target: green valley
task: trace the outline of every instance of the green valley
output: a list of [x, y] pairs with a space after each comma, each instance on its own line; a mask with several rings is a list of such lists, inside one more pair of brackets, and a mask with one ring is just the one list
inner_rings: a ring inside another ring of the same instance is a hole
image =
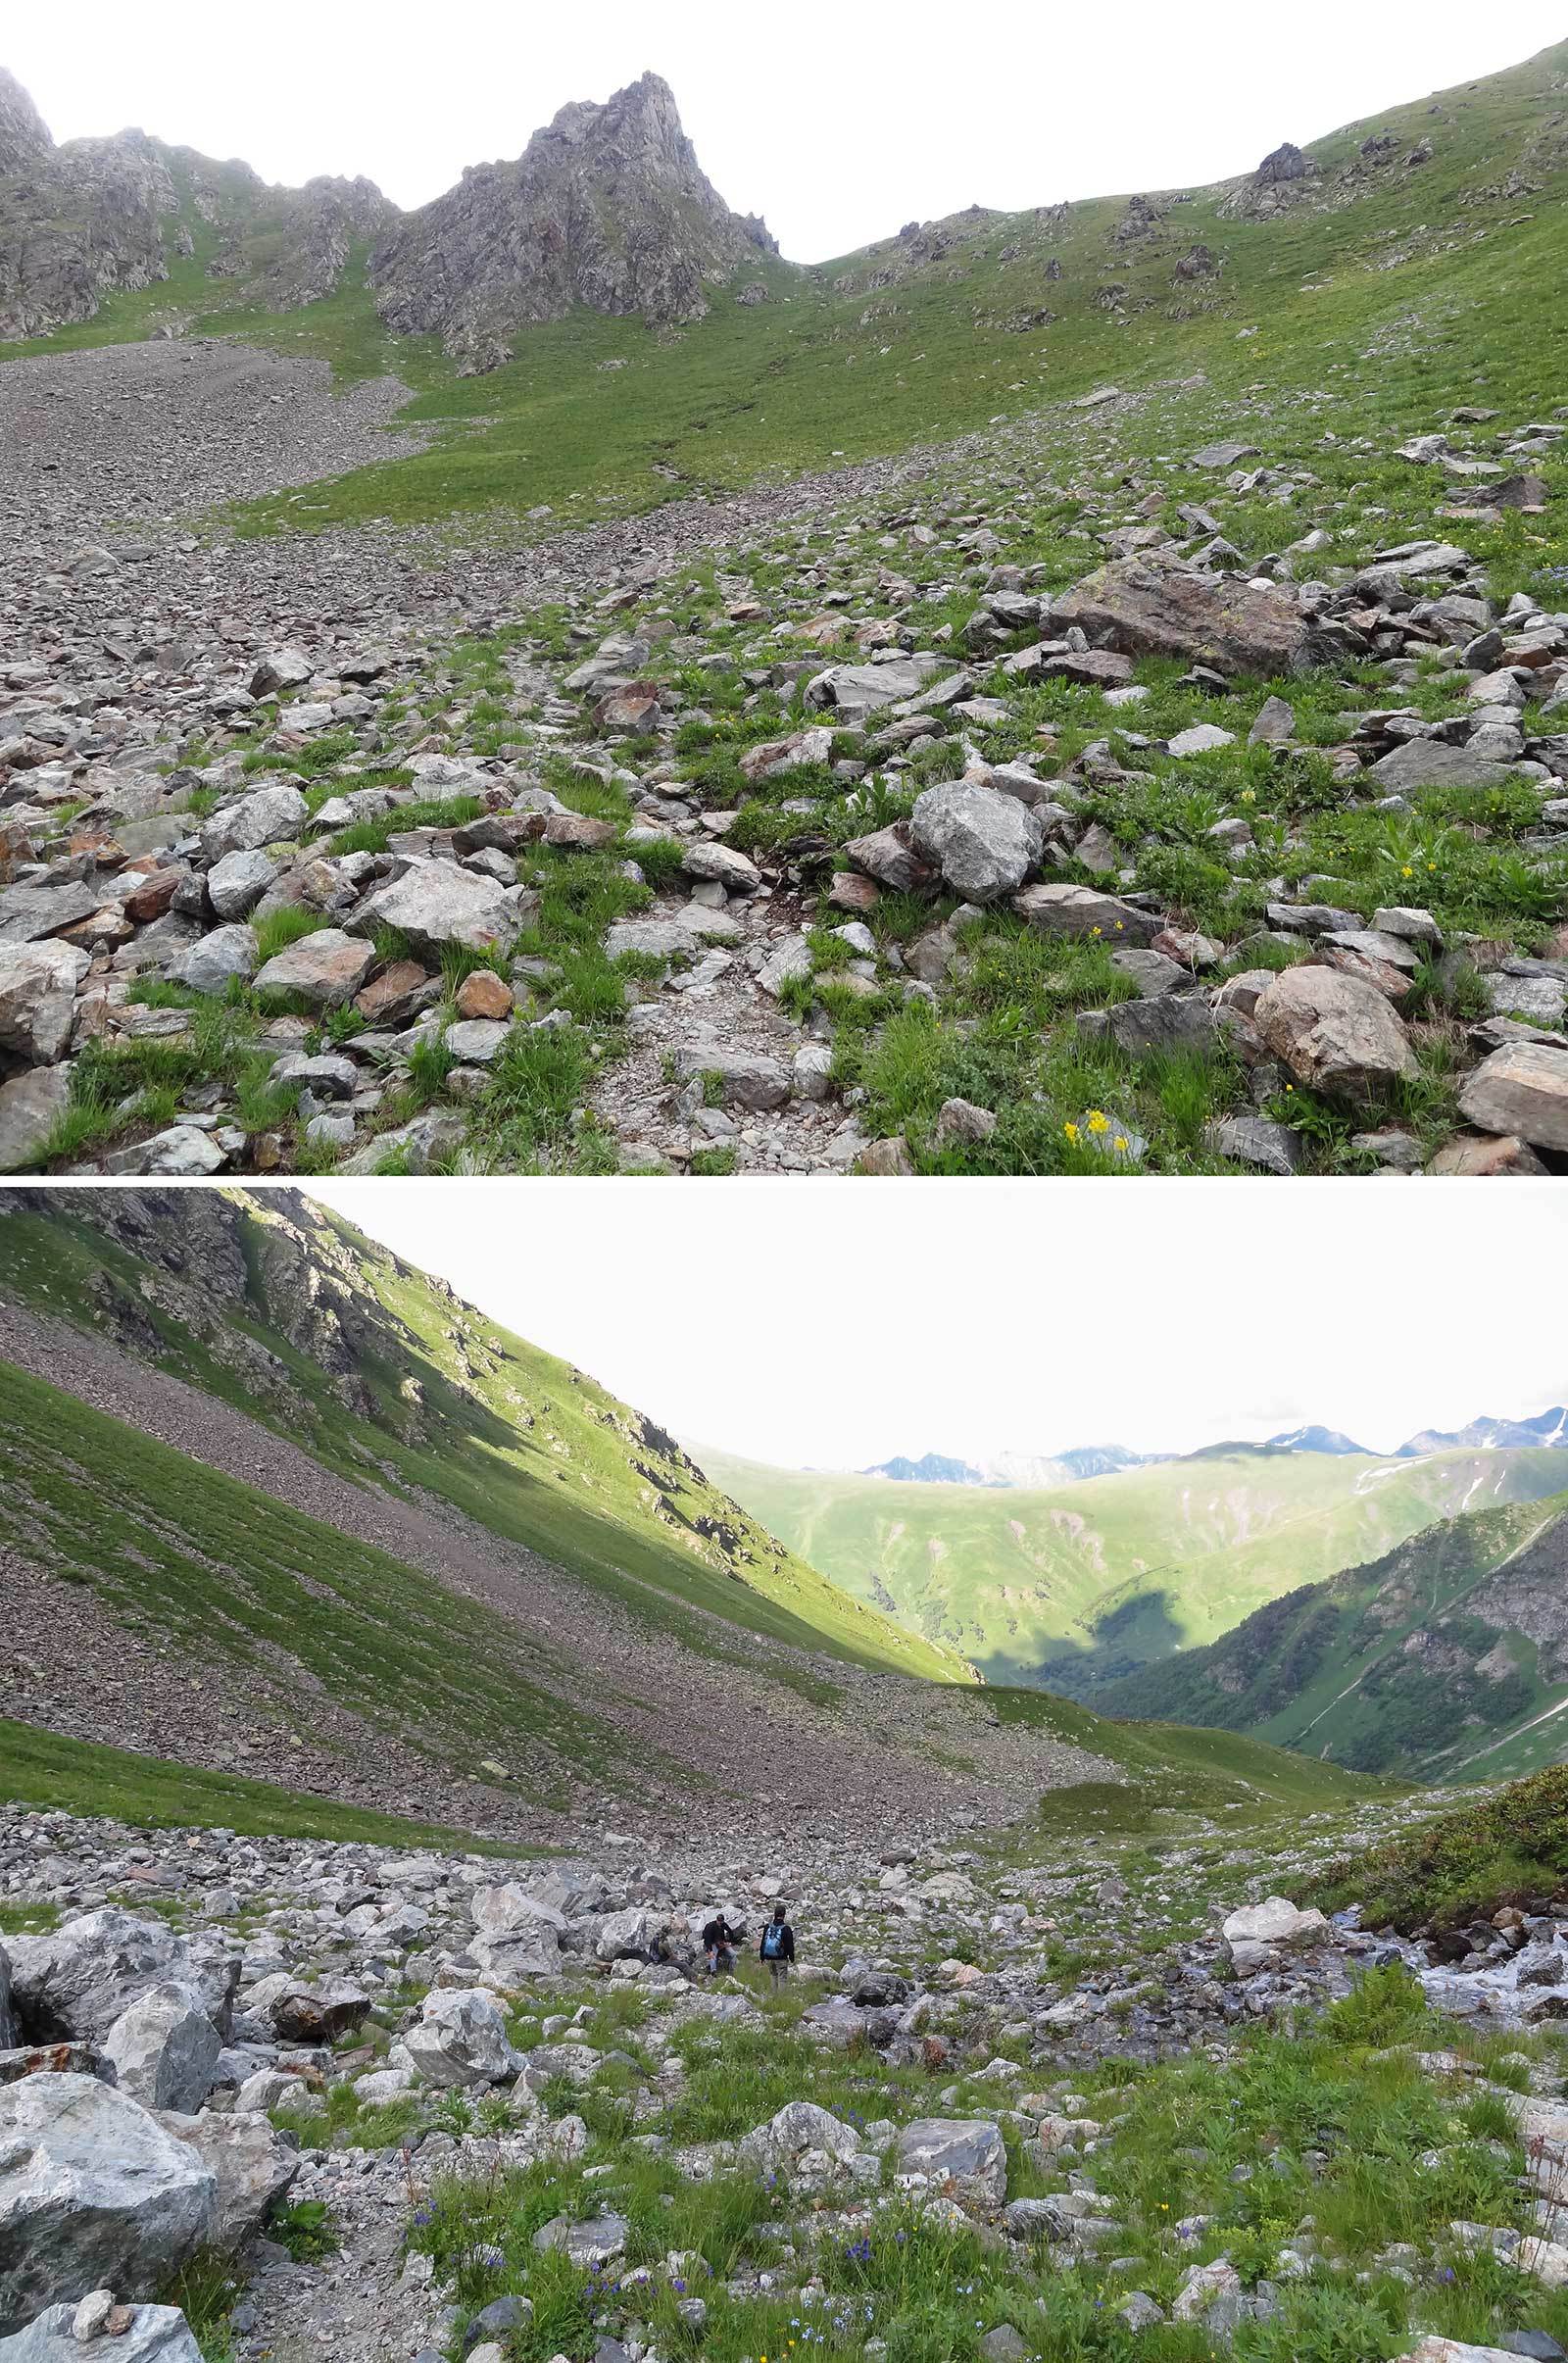
[[1541, 1447], [1490, 1453], [1452, 1452], [1407, 1460], [1224, 1448], [1043, 1492], [890, 1482], [852, 1475], [778, 1470], [706, 1451], [704, 1464], [771, 1530], [835, 1582], [920, 1634], [962, 1651], [991, 1682], [1037, 1684], [1093, 1701], [1121, 1677], [1224, 1634], [1265, 1603], [1364, 1561], [1474, 1501], [1531, 1503], [1564, 1488], [1562, 1455]]

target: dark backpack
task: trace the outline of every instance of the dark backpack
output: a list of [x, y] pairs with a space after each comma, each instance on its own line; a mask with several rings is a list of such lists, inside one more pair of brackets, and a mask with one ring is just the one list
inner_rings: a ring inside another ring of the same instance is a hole
[[761, 1945], [761, 1957], [765, 1960], [775, 1960], [783, 1957], [786, 1929], [783, 1923], [771, 1922], [764, 1931]]

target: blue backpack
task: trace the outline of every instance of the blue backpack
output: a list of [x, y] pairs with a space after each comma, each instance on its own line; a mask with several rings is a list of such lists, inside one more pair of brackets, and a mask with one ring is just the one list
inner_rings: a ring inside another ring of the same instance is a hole
[[765, 1960], [775, 1960], [783, 1957], [783, 1942], [785, 1934], [784, 1923], [770, 1922], [764, 1931], [761, 1945], [761, 1957]]

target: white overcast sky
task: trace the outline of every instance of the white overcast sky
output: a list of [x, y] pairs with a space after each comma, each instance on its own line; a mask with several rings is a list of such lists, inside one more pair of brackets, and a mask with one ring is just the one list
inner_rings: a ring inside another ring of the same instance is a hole
[[554, 1182], [550, 1181], [312, 1181], [311, 1193], [529, 1341], [563, 1355], [683, 1437], [787, 1466], [855, 1467], [931, 1449], [970, 1456], [1113, 1441], [1138, 1450], [1182, 1450], [1320, 1421], [1387, 1452], [1420, 1429], [1536, 1412], [1568, 1397], [1568, 1190], [1560, 1183], [1197, 1183]]
[[1374, 113], [1521, 61], [1568, 31], [1560, 0], [1519, 0], [1494, 15], [1464, 0], [1325, 0], [1301, 9], [1253, 0], [1123, 0], [1115, 7], [1063, 6], [1062, 0], [992, 0], [977, 19], [918, 6], [893, 10], [804, 0], [780, 11], [720, 0], [596, 0], [592, 7], [537, 6], [537, 0], [448, 0], [436, 11], [391, 0], [274, 0], [260, 14], [204, 0], [77, 0], [70, 6], [0, 8], [0, 59], [30, 90], [58, 139], [135, 125], [220, 158], [242, 157], [269, 178], [294, 184], [318, 172], [368, 174], [401, 206], [420, 205], [457, 181], [465, 165], [519, 154], [531, 132], [569, 99], [601, 99], [651, 68], [671, 82], [704, 168], [731, 207], [763, 213], [792, 260], [820, 261], [974, 201], [1010, 210], [1060, 199], [1198, 183], [1249, 170], [1285, 137], [1302, 143]]

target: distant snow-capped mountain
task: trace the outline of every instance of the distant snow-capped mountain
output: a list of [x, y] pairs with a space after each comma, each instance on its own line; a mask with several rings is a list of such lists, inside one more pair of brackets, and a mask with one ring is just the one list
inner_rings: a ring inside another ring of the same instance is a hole
[[1411, 1458], [1454, 1449], [1497, 1450], [1528, 1447], [1568, 1450], [1568, 1408], [1555, 1405], [1533, 1418], [1511, 1420], [1481, 1416], [1456, 1432], [1423, 1431], [1402, 1444], [1395, 1457]]

